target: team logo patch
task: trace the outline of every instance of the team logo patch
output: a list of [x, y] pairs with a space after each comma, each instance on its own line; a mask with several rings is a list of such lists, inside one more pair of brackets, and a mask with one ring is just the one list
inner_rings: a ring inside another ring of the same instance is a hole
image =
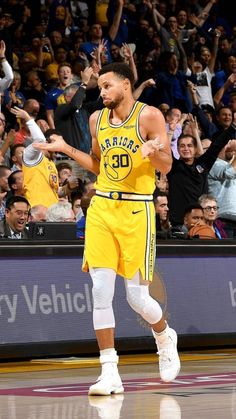
[[120, 181], [126, 178], [130, 173], [132, 169], [132, 160], [128, 150], [121, 147], [117, 147], [115, 151], [113, 150], [115, 149], [109, 149], [105, 155], [104, 156], [104, 167], [106, 175], [110, 180], [115, 181]]

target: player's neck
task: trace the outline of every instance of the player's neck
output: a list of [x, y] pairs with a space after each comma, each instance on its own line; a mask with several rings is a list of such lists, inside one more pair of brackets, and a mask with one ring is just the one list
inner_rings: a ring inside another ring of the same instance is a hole
[[117, 124], [121, 123], [127, 119], [130, 114], [135, 102], [135, 101], [133, 97], [125, 101], [122, 101], [115, 109], [111, 110], [111, 119], [112, 123]]

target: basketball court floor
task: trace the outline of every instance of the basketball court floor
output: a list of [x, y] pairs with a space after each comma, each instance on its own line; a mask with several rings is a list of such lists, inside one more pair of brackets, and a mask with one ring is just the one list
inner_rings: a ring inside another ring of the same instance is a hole
[[103, 397], [87, 397], [88, 388], [96, 379], [99, 373], [98, 358], [74, 358], [39, 360], [28, 362], [0, 363], [0, 419], [127, 419], [131, 418], [138, 419], [236, 419], [236, 351], [220, 349], [216, 351], [203, 351], [196, 353], [180, 353], [182, 365], [181, 374], [172, 384], [166, 384], [161, 382], [158, 375], [157, 356], [153, 354], [139, 355], [124, 355], [120, 357], [120, 371], [125, 389], [125, 394]]

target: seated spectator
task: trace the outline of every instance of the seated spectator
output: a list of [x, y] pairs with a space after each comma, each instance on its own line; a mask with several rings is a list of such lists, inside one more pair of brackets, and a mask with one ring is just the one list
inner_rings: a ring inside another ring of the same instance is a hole
[[79, 239], [84, 240], [85, 238], [85, 232], [86, 220], [87, 210], [90, 204], [92, 196], [94, 195], [95, 191], [93, 193], [93, 190], [88, 191], [90, 192], [86, 192], [82, 195], [81, 200], [81, 207], [83, 214], [79, 216], [77, 213], [76, 229], [77, 229], [76, 233], [76, 237]]
[[223, 223], [219, 220], [217, 219], [218, 209], [217, 202], [216, 198], [212, 195], [208, 194], [204, 194], [199, 197], [199, 202], [203, 210], [204, 218], [206, 224], [210, 226], [214, 232], [216, 236], [216, 238], [220, 239], [227, 238], [227, 235], [225, 231], [224, 232]]
[[17, 239], [27, 239], [28, 235], [26, 227], [28, 220], [30, 209], [29, 203], [26, 198], [19, 196], [13, 196], [6, 201], [5, 219], [0, 222], [0, 238]]
[[169, 211], [167, 194], [160, 191], [157, 191], [157, 196], [154, 200], [155, 209], [156, 213], [156, 229], [157, 237], [160, 238], [167, 238], [170, 231], [171, 226], [169, 221], [168, 212]]
[[50, 206], [47, 211], [46, 217], [46, 221], [49, 222], [71, 222], [75, 221], [75, 217], [74, 212], [73, 212], [71, 203], [67, 202], [61, 202], [61, 201], [57, 203]]
[[74, 193], [78, 193], [82, 194], [84, 188], [84, 184], [82, 180], [73, 175], [72, 166], [68, 163], [64, 161], [65, 162], [58, 163], [56, 167], [57, 167], [58, 174], [59, 178], [59, 196], [62, 197], [68, 197], [69, 201], [71, 198], [71, 194]]
[[209, 226], [205, 223], [204, 218], [203, 210], [200, 204], [196, 203], [193, 203], [186, 207], [184, 213], [184, 226], [183, 231], [186, 231], [189, 238], [210, 239], [216, 239], [215, 233], [213, 231], [210, 226]]
[[30, 222], [46, 222], [46, 219], [47, 209], [45, 206], [41, 205], [36, 205], [31, 208], [29, 219]]
[[71, 201], [72, 207], [73, 213], [74, 211], [76, 221], [79, 221], [82, 216], [84, 215], [83, 211], [81, 207], [81, 204], [82, 192], [78, 193], [76, 192], [72, 192], [71, 197]]

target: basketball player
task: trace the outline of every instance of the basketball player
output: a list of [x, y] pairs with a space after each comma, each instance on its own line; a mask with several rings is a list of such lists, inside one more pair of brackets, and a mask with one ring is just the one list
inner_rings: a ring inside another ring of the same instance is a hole
[[163, 317], [161, 307], [149, 294], [149, 284], [152, 279], [155, 261], [155, 213], [152, 194], [155, 187], [155, 168], [165, 174], [170, 170], [172, 162], [170, 146], [166, 134], [164, 117], [159, 110], [136, 101], [132, 97], [133, 73], [125, 63], [111, 63], [100, 69], [98, 83], [105, 108], [94, 113], [90, 118], [90, 127], [93, 141], [91, 155], [84, 154], [65, 143], [62, 137], [55, 135], [51, 136], [52, 144], [39, 144], [35, 146], [41, 150], [60, 151], [73, 158], [86, 169], [97, 175], [96, 194], [92, 199], [87, 214], [83, 270], [89, 270], [93, 284], [93, 321], [100, 352], [100, 360], [102, 372], [96, 383], [89, 388], [89, 395], [109, 395], [113, 393], [122, 393], [124, 389], [117, 368], [118, 358], [114, 345], [114, 334], [115, 322], [112, 305], [116, 274], [123, 276], [125, 281], [127, 300], [131, 307], [150, 324], [158, 348], [160, 375], [163, 381], [168, 382], [175, 379], [180, 369], [180, 363], [177, 351], [177, 333], [167, 325]]

